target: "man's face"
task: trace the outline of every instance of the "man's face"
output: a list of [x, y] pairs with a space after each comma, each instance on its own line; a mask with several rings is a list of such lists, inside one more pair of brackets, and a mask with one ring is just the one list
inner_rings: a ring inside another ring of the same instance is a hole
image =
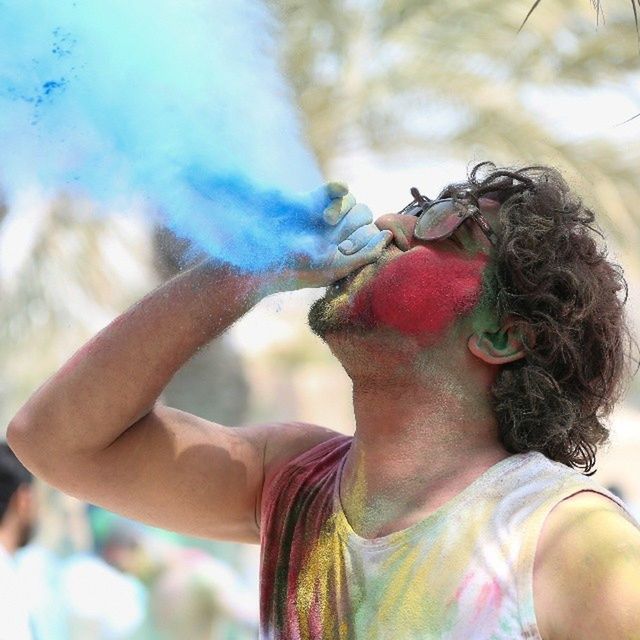
[[[412, 235], [418, 218], [412, 216], [388, 214], [375, 221], [379, 229], [390, 229], [394, 235], [393, 241], [379, 260], [329, 287], [324, 297], [314, 303], [309, 314], [309, 323], [312, 330], [324, 339], [330, 333], [350, 331], [363, 334], [376, 330], [390, 330], [413, 338], [422, 346], [426, 347], [439, 342], [459, 318], [467, 316], [476, 308], [482, 295], [483, 274], [488, 264], [491, 245], [476, 223], [470, 219], [465, 221], [450, 238], [433, 241], [419, 240]], [[493, 228], [497, 227], [498, 201], [486, 198], [480, 198], [481, 211]]]

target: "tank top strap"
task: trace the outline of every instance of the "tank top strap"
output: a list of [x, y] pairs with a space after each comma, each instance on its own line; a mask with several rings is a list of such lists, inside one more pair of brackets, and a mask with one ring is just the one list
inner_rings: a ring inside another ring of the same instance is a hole
[[533, 589], [533, 573], [535, 557], [540, 536], [546, 520], [552, 510], [562, 502], [580, 493], [592, 492], [605, 497], [617, 505], [624, 516], [640, 529], [640, 524], [629, 511], [623, 501], [589, 477], [545, 458], [543, 464], [538, 467], [544, 476], [548, 474], [551, 489], [553, 485], [553, 476], [559, 472], [565, 474], [564, 482], [546, 494], [526, 520], [526, 526], [523, 532], [516, 575], [516, 588], [520, 619], [525, 638], [541, 639], [536, 620]]

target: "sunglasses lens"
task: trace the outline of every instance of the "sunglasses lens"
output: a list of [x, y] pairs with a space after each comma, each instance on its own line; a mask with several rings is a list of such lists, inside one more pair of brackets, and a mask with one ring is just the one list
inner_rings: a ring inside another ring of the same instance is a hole
[[436, 203], [425, 211], [418, 220], [414, 233], [415, 237], [424, 240], [434, 240], [443, 238], [449, 235], [463, 222], [466, 217], [464, 209], [452, 200], [448, 199]]

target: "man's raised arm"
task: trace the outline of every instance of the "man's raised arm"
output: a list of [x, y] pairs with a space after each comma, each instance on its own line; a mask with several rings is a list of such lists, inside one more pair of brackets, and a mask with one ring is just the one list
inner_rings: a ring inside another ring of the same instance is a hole
[[[251, 499], [261, 479], [261, 454], [264, 434], [251, 428], [241, 433], [156, 404], [156, 400], [175, 372], [202, 346], [222, 332], [251, 307], [259, 295], [260, 283], [256, 277], [239, 275], [226, 268], [203, 265], [182, 274], [142, 300], [82, 347], [65, 365], [34, 394], [9, 425], [8, 441], [19, 457], [37, 475], [66, 492], [111, 509], [159, 525], [202, 534], [217, 533], [226, 538], [248, 535], [255, 524]], [[213, 479], [208, 468], [224, 469], [226, 478], [219, 486], [203, 486]], [[225, 512], [225, 530], [207, 531], [207, 525]], [[216, 504], [223, 500], [223, 512], [216, 514]], [[208, 512], [197, 508], [207, 501], [210, 506]]]
[[[231, 429], [158, 404], [157, 399], [173, 375], [198, 349], [223, 332], [267, 292], [266, 284], [272, 290], [311, 286], [323, 286], [376, 259], [391, 238], [371, 225], [371, 214], [365, 215], [343, 188], [329, 187], [331, 202], [324, 215], [327, 224], [325, 256], [309, 267], [307, 258], [285, 277], [263, 277], [239, 273], [227, 267], [203, 264], [179, 276], [147, 296], [94, 337], [31, 397], [10, 423], [7, 434], [10, 446], [32, 472], [65, 492], [150, 524], [206, 537], [250, 541], [258, 541], [258, 508], [264, 473], [265, 453], [280, 448], [294, 455], [331, 435], [326, 429], [304, 429], [264, 426]], [[347, 256], [337, 250], [337, 244], [350, 237], [359, 246]], [[270, 438], [276, 443], [275, 449], [268, 446]]]

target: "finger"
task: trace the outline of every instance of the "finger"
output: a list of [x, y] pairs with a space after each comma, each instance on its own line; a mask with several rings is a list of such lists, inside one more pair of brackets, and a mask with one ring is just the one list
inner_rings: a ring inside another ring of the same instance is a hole
[[361, 203], [359, 203], [352, 207], [342, 220], [336, 230], [336, 241], [341, 242], [349, 237], [358, 228], [373, 223], [373, 215], [369, 207]]
[[384, 250], [391, 241], [393, 237], [393, 233], [388, 230], [383, 230], [370, 239], [363, 249], [350, 257], [357, 261], [357, 266], [363, 266], [369, 263], [373, 262], [379, 258]]
[[348, 193], [348, 187], [344, 183], [336, 182], [330, 182], [310, 192], [307, 196], [310, 209], [314, 212], [320, 213], [328, 206], [330, 205], [332, 200], [341, 198]]
[[343, 277], [360, 267], [376, 261], [382, 254], [387, 245], [390, 243], [393, 236], [392, 232], [388, 230], [383, 230], [372, 237], [363, 249], [352, 255], [348, 256], [337, 252], [340, 257], [336, 260], [340, 267], [337, 271], [339, 277]]
[[356, 204], [356, 200], [352, 193], [347, 193], [343, 198], [335, 199], [325, 209], [323, 213], [323, 219], [329, 224], [333, 226], [337, 225], [344, 217]]
[[333, 198], [339, 198], [345, 196], [349, 192], [349, 188], [346, 184], [342, 182], [334, 181], [326, 184], [326, 190], [328, 197]]
[[380, 230], [373, 224], [368, 224], [358, 228], [345, 240], [338, 245], [338, 249], [345, 255], [352, 255], [366, 246], [371, 238], [377, 235]]

